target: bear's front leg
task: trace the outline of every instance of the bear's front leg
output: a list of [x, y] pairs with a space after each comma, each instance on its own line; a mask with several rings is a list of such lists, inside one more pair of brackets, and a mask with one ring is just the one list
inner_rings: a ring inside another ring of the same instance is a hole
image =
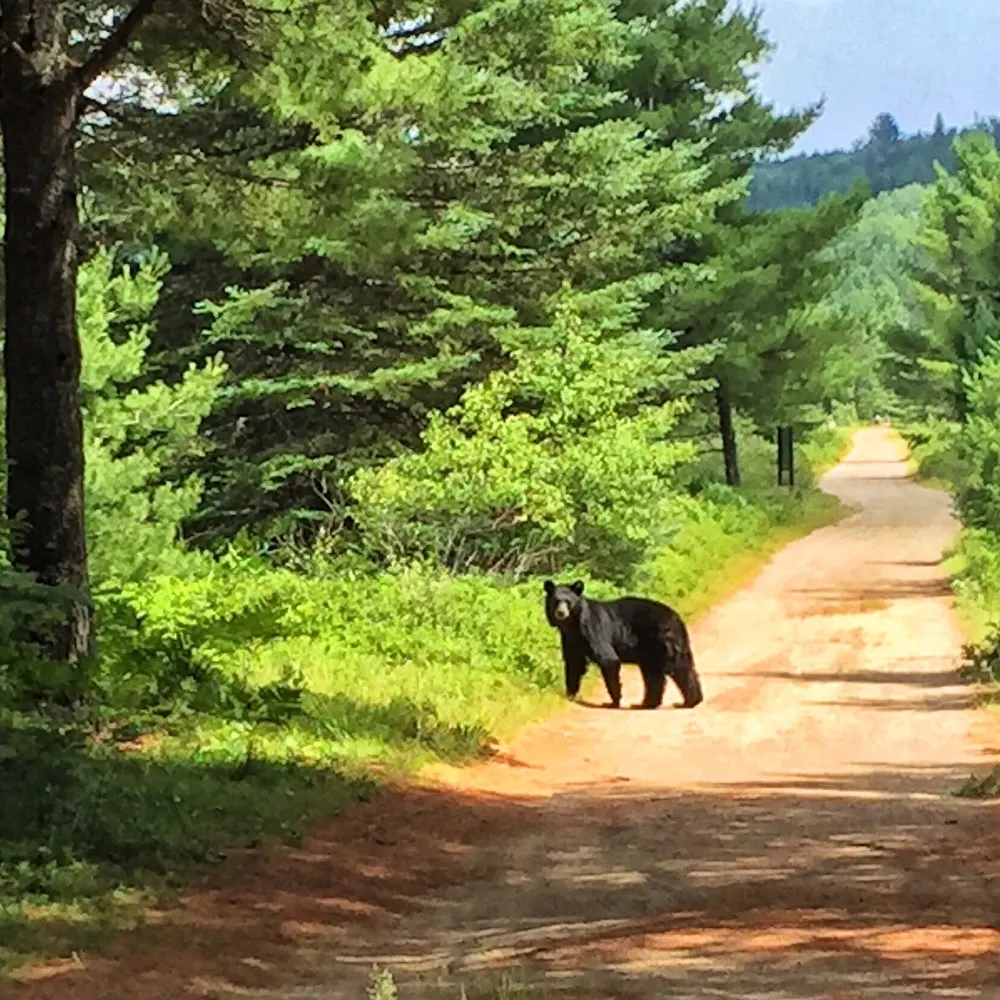
[[562, 649], [564, 664], [564, 674], [566, 694], [569, 699], [575, 699], [579, 693], [583, 676], [585, 675], [587, 664], [586, 652], [581, 643], [573, 641], [571, 637], [563, 633], [562, 640]]

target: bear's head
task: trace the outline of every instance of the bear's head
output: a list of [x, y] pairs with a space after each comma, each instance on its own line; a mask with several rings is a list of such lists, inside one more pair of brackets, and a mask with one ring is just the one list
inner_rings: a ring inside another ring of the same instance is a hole
[[544, 586], [546, 615], [550, 625], [560, 628], [564, 627], [575, 620], [579, 614], [583, 599], [584, 585], [582, 581], [576, 581], [571, 584], [558, 584], [551, 580], [546, 580]]

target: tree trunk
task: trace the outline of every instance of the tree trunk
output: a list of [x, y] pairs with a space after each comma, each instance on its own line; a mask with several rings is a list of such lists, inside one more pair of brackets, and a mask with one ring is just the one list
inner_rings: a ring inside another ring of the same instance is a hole
[[20, 36], [31, 49], [7, 44], [0, 53], [0, 109], [5, 177], [5, 283], [4, 375], [6, 392], [7, 516], [24, 518], [23, 531], [15, 536], [15, 566], [35, 574], [44, 585], [74, 588], [66, 620], [43, 638], [51, 656], [72, 661], [91, 650], [83, 487], [83, 435], [79, 401], [80, 347], [76, 331], [77, 211], [74, 142], [80, 86], [70, 69], [55, 3], [7, 0], [5, 26], [29, 15], [29, 29]]
[[717, 379], [715, 394], [724, 459], [726, 483], [731, 486], [737, 487], [741, 485], [738, 457], [737, 443], [732, 418], [732, 408], [727, 389], [724, 382]]

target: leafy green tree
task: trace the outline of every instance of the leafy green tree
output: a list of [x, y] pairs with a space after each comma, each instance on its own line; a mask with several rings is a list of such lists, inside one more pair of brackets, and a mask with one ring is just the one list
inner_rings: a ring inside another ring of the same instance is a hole
[[[648, 283], [587, 293], [565, 291], [553, 299], [551, 324], [539, 328], [512, 327], [503, 337], [512, 364], [465, 392], [459, 405], [433, 416], [424, 435], [424, 449], [356, 474], [351, 487], [371, 546], [390, 559], [432, 558], [454, 570], [477, 568], [524, 573], [568, 559], [583, 560], [610, 579], [625, 578], [669, 521], [669, 506], [676, 494], [675, 469], [694, 455], [692, 443], [672, 440], [687, 381], [712, 353], [705, 348], [667, 353], [665, 333], [634, 328], [652, 286]], [[666, 392], [675, 397], [667, 402], [649, 402]]]
[[[724, 258], [746, 221], [742, 207], [753, 165], [761, 157], [786, 150], [820, 113], [820, 105], [782, 115], [762, 100], [753, 85], [752, 70], [771, 49], [761, 29], [759, 13], [716, 0], [693, 3], [660, 3], [649, 0], [631, 0], [620, 7], [620, 17], [634, 17], [644, 28], [634, 36], [638, 60], [618, 81], [628, 100], [615, 110], [639, 119], [660, 142], [668, 144], [684, 139], [701, 140], [700, 162], [711, 184], [725, 193], [696, 233], [661, 243], [655, 252], [673, 273], [667, 294], [650, 302], [649, 325], [679, 330], [685, 344], [729, 343], [735, 332], [704, 314], [709, 303], [724, 300], [736, 278], [731, 271], [735, 262]], [[737, 484], [736, 438], [727, 383], [719, 382], [713, 396], [723, 437], [728, 481]], [[700, 414], [691, 421], [691, 432], [702, 433]]]
[[760, 11], [736, 6], [724, 0], [626, 0], [617, 7], [617, 17], [636, 28], [630, 41], [636, 57], [613, 81], [625, 100], [612, 106], [611, 113], [636, 118], [662, 142], [697, 141], [703, 145], [702, 157], [716, 181], [746, 177], [758, 156], [782, 152], [820, 115], [822, 104], [783, 114], [764, 102], [753, 82], [753, 70], [773, 49], [762, 29]]
[[913, 279], [924, 258], [919, 243], [922, 237], [927, 189], [920, 185], [911, 185], [870, 199], [862, 208], [857, 221], [836, 238], [824, 255], [837, 265], [837, 281], [820, 304], [823, 322], [842, 331], [843, 338], [830, 357], [829, 386], [833, 399], [853, 403], [862, 419], [871, 419], [879, 412], [892, 412], [901, 417], [911, 406], [932, 407], [940, 397], [943, 386], [935, 383], [919, 360], [929, 354], [925, 345], [926, 325]]
[[952, 176], [942, 172], [926, 199], [924, 229], [920, 243], [924, 256], [915, 272], [923, 322], [918, 335], [896, 347], [897, 365], [924, 374], [923, 385], [911, 392], [913, 418], [919, 421], [911, 434], [921, 448], [924, 462], [942, 462], [955, 485], [957, 506], [967, 525], [1000, 533], [1000, 510], [997, 506], [997, 447], [996, 418], [997, 360], [1000, 334], [1000, 154], [991, 135], [974, 132], [955, 141], [956, 172]]
[[966, 474], [962, 481], [955, 484], [959, 509], [968, 527], [987, 529], [995, 540], [1000, 534], [1000, 341], [993, 341], [980, 357], [979, 361], [964, 377], [966, 417], [959, 442], [966, 464]]
[[[565, 280], [585, 290], [664, 269], [665, 248], [691, 238], [718, 207], [742, 196], [724, 170], [750, 110], [714, 117], [715, 91], [704, 94], [701, 75], [718, 88], [745, 77], [731, 47], [704, 66], [719, 3], [670, 6], [669, 16], [697, 48], [664, 89], [665, 100], [685, 88], [697, 98], [673, 134], [652, 134], [618, 89], [637, 60], [638, 25], [601, 4], [538, 0], [530, 4], [493, 3], [455, 15], [444, 40], [399, 58], [385, 48], [378, 19], [360, 6], [347, 22], [336, 10], [313, 15], [310, 34], [274, 51], [270, 70], [282, 86], [258, 87], [236, 76], [213, 99], [174, 116], [191, 146], [193, 165], [182, 188], [175, 164], [154, 162], [140, 144], [125, 146], [136, 172], [157, 178], [155, 212], [176, 265], [167, 282], [154, 351], [161, 371], [174, 372], [190, 358], [222, 348], [232, 374], [209, 425], [215, 448], [205, 465], [209, 493], [196, 527], [212, 534], [248, 520], [276, 531], [345, 511], [342, 485], [354, 471], [418, 445], [429, 413], [455, 405], [464, 389], [507, 361], [498, 333], [511, 324], [546, 323], [543, 303]], [[335, 38], [368, 55], [346, 74], [348, 89], [319, 88]], [[719, 149], [708, 159], [699, 133], [717, 130]], [[138, 117], [142, 131], [160, 127], [161, 114]], [[114, 189], [115, 179], [98, 171], [94, 189]], [[228, 123], [222, 131], [205, 128], [205, 121]], [[756, 52], [753, 38], [738, 51]]]
[[711, 280], [695, 284], [689, 292], [668, 303], [668, 326], [685, 330], [680, 342], [684, 346], [715, 343], [723, 348], [708, 372], [715, 379], [714, 403], [722, 445], [727, 484], [739, 485], [741, 480], [733, 409], [743, 410], [766, 429], [802, 416], [802, 405], [822, 398], [820, 383], [831, 352], [844, 335], [833, 326], [821, 324], [816, 313], [839, 267], [823, 253], [830, 243], [854, 218], [864, 197], [859, 193], [850, 197], [831, 196], [815, 209], [790, 209], [779, 213], [746, 213], [738, 224], [717, 228], [713, 255], [709, 260]]
[[921, 244], [927, 255], [926, 265], [917, 273], [921, 298], [925, 306], [927, 337], [927, 359], [943, 372], [950, 372], [949, 403], [953, 416], [962, 421], [968, 412], [966, 375], [978, 364], [980, 356], [1000, 338], [1000, 231], [996, 222], [1000, 217], [1000, 157], [993, 139], [984, 133], [974, 133], [955, 141], [956, 171], [952, 177], [942, 171], [926, 202], [926, 228]]

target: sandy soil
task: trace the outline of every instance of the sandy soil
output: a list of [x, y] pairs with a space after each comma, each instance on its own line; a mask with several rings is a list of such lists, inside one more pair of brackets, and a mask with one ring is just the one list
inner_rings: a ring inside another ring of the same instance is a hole
[[[902, 447], [889, 431], [871, 428], [858, 434], [853, 452], [823, 483], [857, 513], [782, 550], [755, 582], [699, 621], [692, 637], [707, 699], [696, 711], [616, 712], [581, 704], [520, 735], [501, 760], [470, 770], [440, 770], [424, 789], [390, 789], [321, 829], [301, 849], [248, 852], [141, 933], [123, 936], [107, 956], [40, 968], [12, 989], [37, 1000], [251, 996], [269, 1000], [360, 998], [373, 963], [392, 969], [404, 997], [475, 995], [506, 969], [544, 994], [572, 997], [754, 998], [758, 1000], [1000, 997], [1000, 840], [994, 804], [955, 799], [951, 793], [966, 776], [997, 759], [990, 728], [955, 673], [962, 641], [939, 560], [958, 530], [946, 496], [907, 481]], [[629, 674], [625, 700], [638, 701], [640, 679]]]

